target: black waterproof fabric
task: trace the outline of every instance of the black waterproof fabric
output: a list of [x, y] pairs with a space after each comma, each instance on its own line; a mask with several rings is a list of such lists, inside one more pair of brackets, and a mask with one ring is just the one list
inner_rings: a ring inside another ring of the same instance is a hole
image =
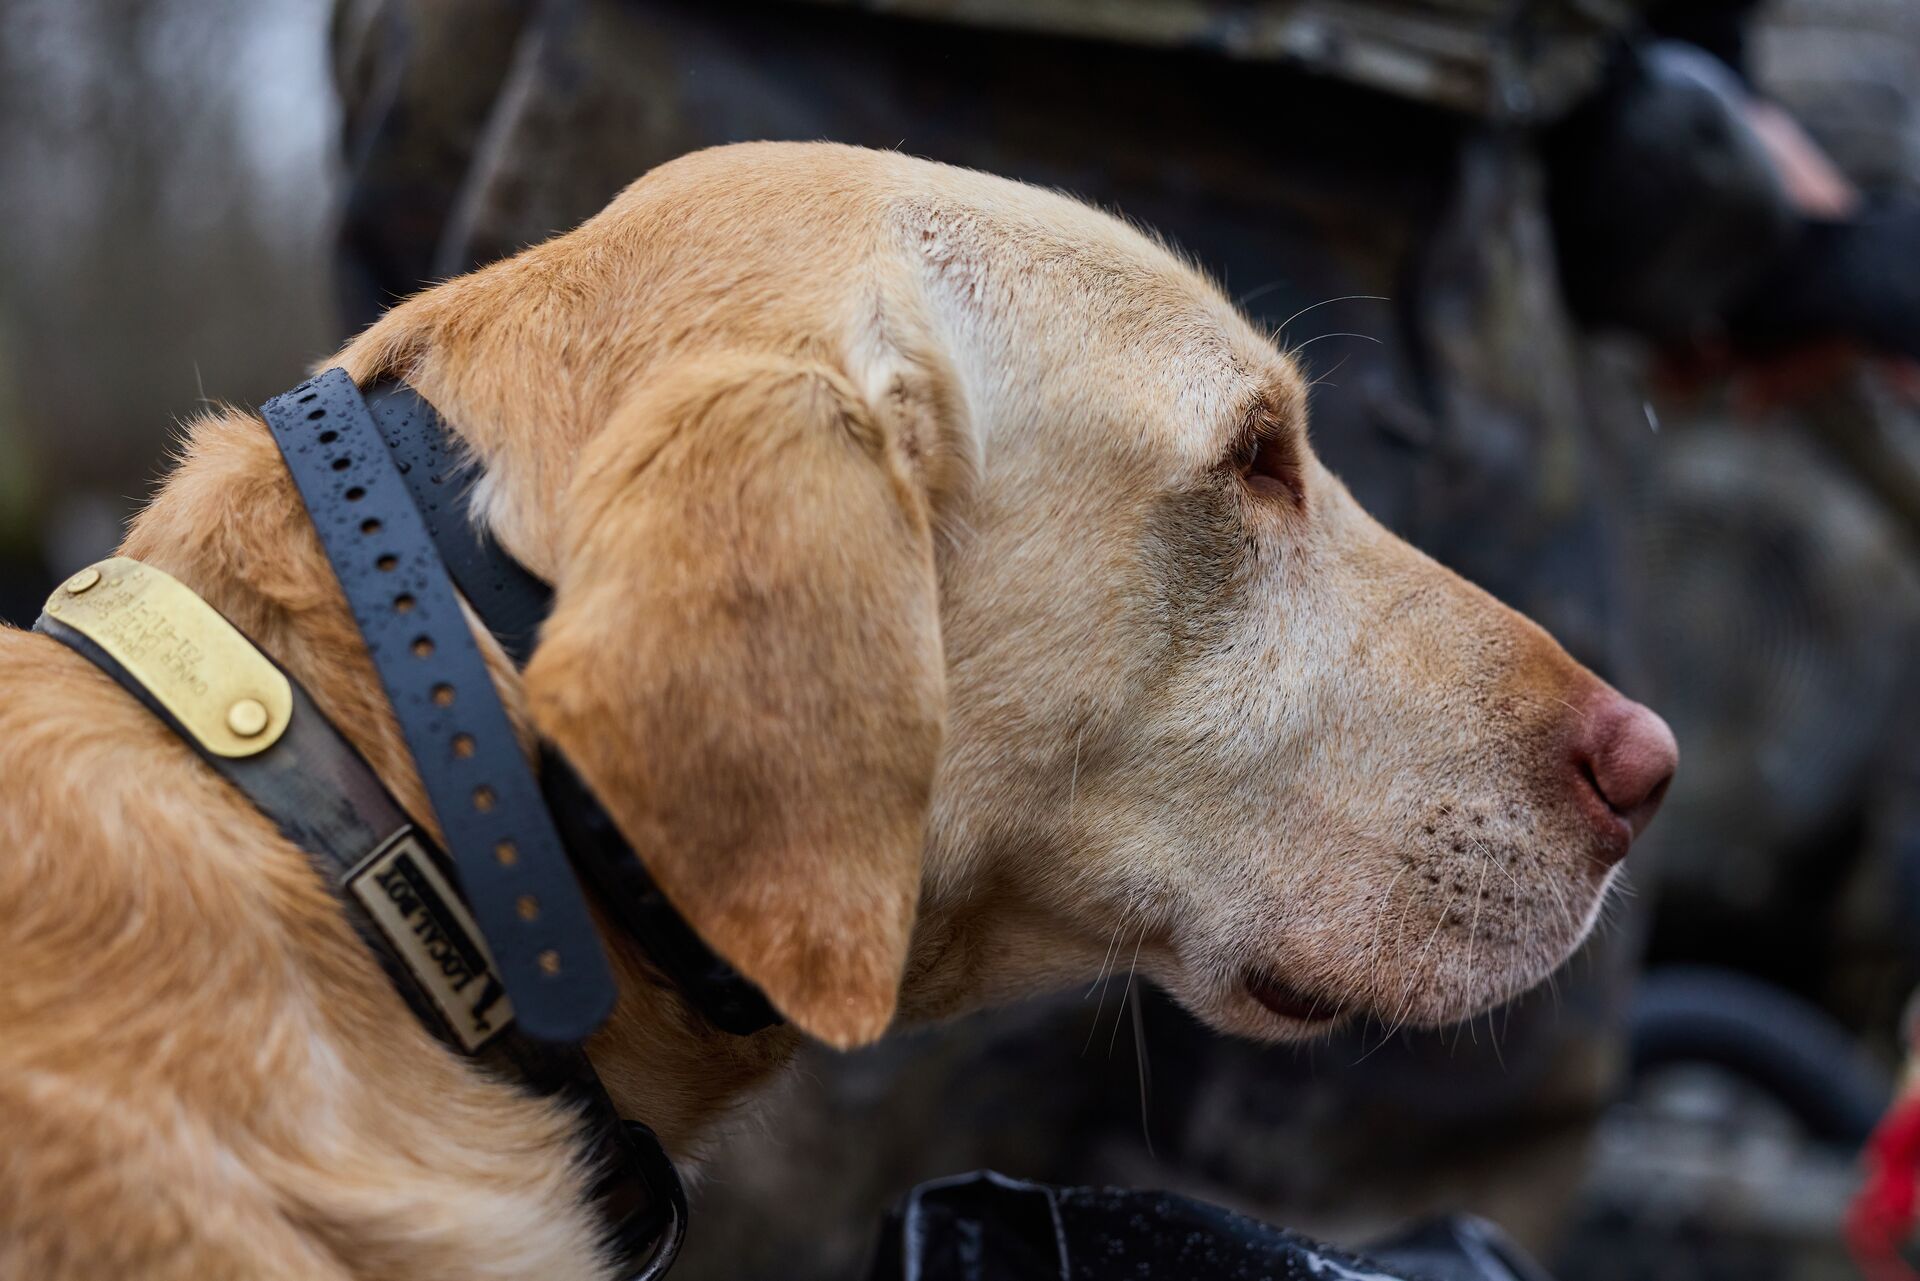
[[1472, 1219], [1445, 1219], [1397, 1239], [1383, 1251], [1406, 1264], [1383, 1262], [1351, 1254], [1207, 1203], [1162, 1192], [1048, 1186], [983, 1171], [923, 1184], [912, 1191], [886, 1223], [869, 1281], [1544, 1281], [1544, 1274], [1489, 1226]]

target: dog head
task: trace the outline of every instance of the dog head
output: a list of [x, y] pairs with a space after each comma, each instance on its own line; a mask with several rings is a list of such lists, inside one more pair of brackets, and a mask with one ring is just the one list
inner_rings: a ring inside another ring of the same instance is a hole
[[355, 376], [405, 375], [458, 426], [484, 465], [483, 517], [508, 549], [556, 583], [557, 604], [525, 676], [531, 718], [592, 784], [684, 916], [801, 1028], [840, 1046], [874, 1039], [897, 1013], [940, 1014], [1081, 978], [1119, 956], [1223, 1030], [1282, 1039], [1362, 1011], [1429, 1024], [1464, 1017], [1541, 979], [1582, 939], [1631, 840], [1657, 806], [1676, 759], [1666, 725], [1580, 668], [1541, 630], [1381, 529], [1312, 456], [1300, 373], [1199, 274], [1137, 230], [1056, 194], [894, 155], [828, 146], [752, 145], [697, 154], [654, 171], [577, 231], [402, 304], [344, 356]]

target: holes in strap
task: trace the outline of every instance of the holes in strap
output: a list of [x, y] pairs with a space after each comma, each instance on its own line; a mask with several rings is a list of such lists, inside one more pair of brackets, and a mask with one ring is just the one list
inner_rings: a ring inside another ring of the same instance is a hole
[[[309, 440], [319, 446], [302, 461], [307, 475], [319, 463], [338, 477], [342, 487], [336, 491], [348, 504], [368, 500], [377, 470], [372, 471], [349, 436], [362, 428], [357, 407], [341, 421], [351, 425], [335, 428], [318, 392], [303, 392], [295, 419], [302, 413], [314, 428]], [[398, 575], [403, 558], [393, 549], [382, 518], [372, 515], [331, 527], [330, 538], [353, 528], [366, 540], [350, 553], [362, 576], [369, 563], [380, 573], [395, 576], [388, 597], [393, 614], [406, 615], [421, 607], [415, 593], [396, 590], [412, 580], [415, 564], [409, 560], [409, 576]], [[499, 792], [491, 784], [476, 784], [475, 776], [486, 771], [457, 767], [456, 762], [477, 760], [479, 747], [474, 731], [456, 728], [452, 717], [438, 717], [444, 756], [440, 767], [449, 783], [464, 776], [473, 812], [488, 816], [480, 833], [491, 827], [496, 834], [505, 826], [490, 817], [501, 812]], [[517, 872], [523, 859], [515, 840], [496, 839], [486, 843], [513, 900], [515, 916], [532, 930], [536, 925], [546, 928], [543, 898], [533, 893], [513, 893], [528, 880]], [[457, 688], [451, 681], [435, 679], [441, 672], [424, 664], [406, 681], [415, 700], [424, 685], [434, 708], [447, 710], [458, 704]], [[403, 643], [411, 655], [424, 661], [438, 657], [437, 637], [430, 632], [407, 633], [389, 621], [386, 636], [389, 656]], [[569, 973], [563, 954], [556, 946], [539, 949], [533, 958], [539, 975], [556, 983]], [[364, 577], [356, 586], [366, 594], [357, 597], [363, 601], [374, 595]], [[389, 494], [384, 490], [373, 506], [376, 511]], [[471, 714], [462, 706], [461, 720], [468, 720]], [[324, 451], [345, 444], [337, 455]], [[349, 471], [358, 473], [357, 483], [346, 476]], [[568, 901], [559, 906], [570, 910]]]

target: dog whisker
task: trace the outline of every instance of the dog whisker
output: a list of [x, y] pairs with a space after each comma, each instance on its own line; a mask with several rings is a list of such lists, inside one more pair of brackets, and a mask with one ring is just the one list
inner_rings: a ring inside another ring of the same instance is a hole
[[1323, 385], [1328, 385], [1328, 381], [1342, 369], [1350, 361], [1350, 356], [1342, 356], [1339, 362], [1330, 370], [1325, 373], [1314, 378], [1307, 384], [1308, 391]]
[[1233, 304], [1236, 309], [1244, 308], [1246, 304], [1283, 286], [1288, 282], [1284, 276], [1269, 281], [1246, 291], [1233, 299]]
[[[1473, 991], [1478, 922], [1482, 906], [1485, 901], [1486, 870], [1493, 860], [1482, 851], [1482, 865], [1470, 927], [1466, 963], [1466, 984], [1469, 992]], [[1473, 1032], [1473, 1019], [1468, 1019], [1467, 1024], [1468, 1033], [1477, 1045], [1477, 1037]]]
[[1116, 922], [1110, 938], [1109, 946], [1094, 979], [1083, 996], [1083, 1000], [1092, 995], [1095, 988], [1100, 986], [1106, 975], [1125, 917], [1123, 912]]
[[[1419, 972], [1419, 966], [1443, 924], [1444, 918], [1436, 922], [1433, 933], [1403, 982], [1403, 995], [1400, 1007], [1379, 1043], [1382, 1047], [1396, 1036], [1410, 1015], [1415, 995], [1415, 981], [1412, 976]], [[1398, 953], [1400, 938], [1404, 936], [1407, 917], [1403, 912], [1394, 947]]]
[[1116, 1021], [1109, 1047], [1109, 1059], [1117, 1042], [1120, 1024], [1125, 1012], [1125, 1005], [1132, 993], [1134, 977], [1141, 945], [1143, 944], [1147, 922], [1143, 920], [1136, 941], [1136, 946], [1127, 976], [1121, 1000], [1121, 1006], [1116, 1012]]
[[1570, 935], [1578, 935], [1580, 920], [1567, 901], [1558, 884], [1557, 878], [1550, 874], [1541, 876], [1541, 881], [1553, 895], [1561, 914], [1562, 919]]
[[[1345, 301], [1391, 301], [1388, 297], [1372, 295], [1344, 295], [1325, 299], [1300, 309], [1281, 322], [1276, 330], [1283, 330], [1296, 319], [1318, 308]], [[1262, 291], [1256, 291], [1255, 297], [1258, 292], [1264, 292], [1266, 287], [1262, 287]], [[1245, 301], [1243, 296], [1241, 303]]]
[[1117, 954], [1115, 949], [1126, 915], [1124, 911], [1116, 923], [1107, 958], [1103, 959], [1101, 969], [1094, 982], [1094, 986], [1100, 988], [1100, 994], [1087, 1036], [1081, 1051], [1082, 1058], [1087, 1053], [1096, 1034], [1104, 1008], [1105, 997], [1111, 980], [1110, 963]]
[[[1373, 933], [1369, 946], [1369, 962], [1366, 990], [1369, 995], [1367, 1019], [1371, 1023], [1379, 1022], [1373, 1007], [1378, 1004], [1380, 989], [1380, 969], [1385, 956], [1379, 945], [1380, 933], [1388, 913], [1396, 906], [1394, 892], [1401, 878], [1412, 867], [1412, 863], [1403, 863], [1388, 885], [1382, 899], [1380, 908], [1375, 912]], [[1363, 1053], [1356, 1063], [1364, 1061], [1373, 1051], [1364, 1049], [1365, 1037], [1363, 1032], [1362, 1039]]]
[[1481, 840], [1468, 834], [1467, 840], [1473, 844], [1477, 851], [1487, 863], [1493, 866], [1505, 875], [1516, 892], [1521, 892], [1522, 888], [1510, 869], [1494, 858], [1491, 852]]
[[1133, 1024], [1143, 1141], [1150, 1158], [1157, 1159], [1151, 1135], [1149, 1102], [1151, 1090], [1151, 1077], [1144, 1026], [1141, 998], [1135, 993], [1132, 1003]]
[[1371, 342], [1377, 345], [1383, 345], [1381, 340], [1370, 335], [1348, 332], [1330, 332], [1316, 335], [1288, 349], [1290, 353], [1297, 353], [1316, 342], [1326, 339], [1335, 338], [1352, 338]]
[[1591, 717], [1592, 713], [1591, 709], [1582, 710], [1564, 698], [1553, 695], [1548, 695], [1551, 700], [1559, 703], [1579, 718], [1582, 725], [1586, 724]]
[[1435, 922], [1434, 928], [1409, 969], [1404, 987], [1405, 995], [1402, 1008], [1394, 1029], [1396, 1034], [1411, 1016], [1413, 1004], [1416, 998], [1416, 975], [1423, 973], [1427, 957], [1445, 925], [1445, 916], [1443, 913]]

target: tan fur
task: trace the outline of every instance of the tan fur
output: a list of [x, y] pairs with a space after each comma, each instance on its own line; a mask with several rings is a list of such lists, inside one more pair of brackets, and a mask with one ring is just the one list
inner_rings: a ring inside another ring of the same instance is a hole
[[[700, 153], [654, 171], [579, 230], [401, 304], [338, 357], [359, 380], [402, 375], [437, 405], [485, 469], [482, 509], [493, 537], [557, 587], [557, 607], [523, 681], [486, 642], [508, 708], [576, 761], [692, 923], [809, 1034], [839, 1045], [1087, 976], [1119, 950], [1216, 1027], [1277, 1040], [1307, 1031], [1254, 1002], [1241, 980], [1254, 964], [1347, 1008], [1427, 1022], [1461, 1017], [1539, 979], [1581, 939], [1609, 878], [1552, 762], [1600, 686], [1531, 625], [1383, 532], [1308, 453], [1299, 374], [1204, 279], [1127, 226], [1055, 195], [891, 154], [765, 144]], [[565, 1117], [463, 1067], [416, 1027], [293, 847], [108, 678], [49, 639], [0, 630], [0, 1224], [0, 1277], [601, 1278]], [[294, 673], [417, 816], [429, 811], [341, 600], [262, 423], [235, 411], [205, 417], [123, 548], [196, 588]], [[616, 939], [623, 998], [592, 1052], [622, 1110], [651, 1123], [681, 1157], [791, 1054], [792, 1029], [736, 1041], [708, 1030]], [[1251, 421], [1297, 464], [1297, 496], [1250, 485], [1232, 463], [1232, 439]]]

